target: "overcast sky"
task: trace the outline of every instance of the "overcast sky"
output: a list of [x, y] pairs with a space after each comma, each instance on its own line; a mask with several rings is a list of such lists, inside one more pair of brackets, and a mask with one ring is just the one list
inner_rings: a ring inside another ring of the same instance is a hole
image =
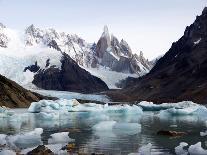
[[102, 32], [104, 25], [108, 25], [110, 33], [112, 33], [120, 39], [124, 38], [128, 43], [134, 52], [139, 52], [141, 49], [147, 58], [151, 59], [167, 52], [173, 42], [178, 40], [182, 36], [186, 26], [191, 24], [195, 20], [196, 15], [200, 15], [204, 7], [207, 6], [207, 0], [0, 0], [0, 21], [8, 27], [21, 30], [32, 24], [42, 28], [52, 27], [58, 30], [65, 31], [71, 33], [76, 33], [88, 42], [97, 42]]

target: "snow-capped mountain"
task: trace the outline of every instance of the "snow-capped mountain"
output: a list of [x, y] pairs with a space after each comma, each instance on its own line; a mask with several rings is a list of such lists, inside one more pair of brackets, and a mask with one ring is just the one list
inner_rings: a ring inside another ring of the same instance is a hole
[[[107, 84], [109, 88], [117, 88], [116, 83], [128, 77], [136, 77], [146, 74], [151, 68], [151, 63], [143, 57], [142, 51], [139, 55], [133, 53], [127, 42], [122, 39], [120, 42], [115, 36], [109, 34], [107, 26], [104, 27], [104, 31], [100, 39], [97, 44], [93, 43], [88, 43], [83, 39], [76, 35], [72, 35], [64, 32], [59, 32], [54, 29], [41, 29], [31, 25], [23, 32], [19, 32], [8, 28], [2, 24], [0, 24], [0, 54], [2, 54], [0, 62], [5, 67], [0, 69], [0, 73], [22, 85], [30, 85], [36, 81], [35, 85], [37, 85], [46, 89], [59, 89], [59, 86], [51, 87], [44, 82], [44, 84], [39, 81], [44, 79], [35, 74], [39, 74], [41, 70], [46, 70], [54, 66], [61, 71], [63, 54], [64, 52], [70, 57], [82, 68], [91, 73], [91, 74], [100, 78]], [[15, 72], [8, 68], [15, 67], [24, 72]], [[38, 81], [33, 78], [38, 77]]]
[[140, 54], [141, 55], [133, 54], [131, 49], [127, 42], [122, 39], [119, 43], [119, 41], [114, 35], [110, 35], [107, 26], [104, 26], [104, 31], [97, 44], [95, 50], [95, 57], [93, 60], [92, 67], [97, 67], [95, 66], [101, 65], [109, 68], [113, 71], [133, 74], [134, 73], [139, 75], [140, 76], [146, 74], [150, 70], [152, 66], [150, 62], [146, 59], [143, 57], [143, 53], [141, 51]]
[[[0, 73], [8, 78], [13, 80], [23, 86], [29, 87], [34, 86], [45, 89], [58, 90], [72, 91], [88, 93], [102, 91], [108, 89], [107, 85], [100, 79], [92, 75], [79, 66], [69, 55], [59, 50], [50, 47], [38, 42], [38, 40], [30, 37], [29, 43], [28, 40], [28, 34], [21, 38], [21, 34], [16, 31], [10, 29], [3, 26], [0, 30], [0, 34], [4, 35], [10, 40], [6, 43], [2, 41], [5, 46], [0, 48]], [[41, 38], [39, 33], [33, 33], [40, 38]], [[43, 37], [44, 41], [47, 40]], [[49, 38], [47, 41], [50, 43]]]

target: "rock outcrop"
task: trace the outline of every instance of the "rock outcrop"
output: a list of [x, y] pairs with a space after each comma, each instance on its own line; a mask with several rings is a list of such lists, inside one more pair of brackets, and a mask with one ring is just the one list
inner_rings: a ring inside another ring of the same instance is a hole
[[29, 107], [31, 103], [31, 102], [35, 102], [44, 99], [53, 99], [55, 98], [51, 98], [43, 96], [33, 92], [27, 90], [22, 87], [13, 81], [12, 81], [1, 75], [0, 76], [0, 106], [4, 106], [12, 108], [22, 108]]
[[80, 68], [78, 64], [66, 54], [64, 53], [62, 58], [61, 63], [62, 64], [61, 69], [51, 66], [52, 67], [46, 69], [40, 70], [35, 74], [33, 82], [37, 87], [42, 88], [48, 90], [53, 90], [70, 91], [86, 93], [91, 93], [104, 91], [108, 89], [107, 85], [100, 79], [92, 75], [84, 69]]

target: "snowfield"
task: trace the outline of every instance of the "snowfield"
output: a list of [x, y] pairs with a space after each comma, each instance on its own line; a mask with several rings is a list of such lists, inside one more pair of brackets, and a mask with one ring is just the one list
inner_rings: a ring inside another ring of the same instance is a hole
[[110, 89], [118, 89], [117, 84], [122, 80], [126, 79], [128, 77], [132, 77], [136, 78], [139, 76], [136, 74], [123, 73], [112, 71], [108, 68], [98, 67], [100, 68], [83, 68], [93, 75], [97, 77], [98, 77], [105, 82]]

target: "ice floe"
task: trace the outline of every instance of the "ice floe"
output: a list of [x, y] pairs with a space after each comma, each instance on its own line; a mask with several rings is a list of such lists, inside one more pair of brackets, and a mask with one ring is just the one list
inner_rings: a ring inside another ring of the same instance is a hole
[[180, 109], [186, 108], [194, 106], [198, 106], [199, 105], [195, 103], [190, 101], [184, 101], [176, 103], [169, 103], [155, 104], [152, 102], [143, 101], [137, 104], [142, 107], [144, 111], [157, 111], [169, 109], [171, 108]]
[[183, 148], [188, 146], [188, 144], [184, 142], [181, 142], [179, 146], [175, 147], [175, 151], [176, 155], [189, 155], [187, 154], [194, 155], [205, 155], [207, 154], [207, 150], [203, 149], [201, 145], [201, 142], [199, 142], [193, 145], [190, 145], [188, 149], [187, 148], [185, 149]]
[[41, 128], [37, 128], [32, 131], [24, 133], [13, 135], [7, 135], [1, 134], [0, 137], [1, 145], [6, 145], [10, 147], [15, 149], [20, 148], [26, 148], [36, 146], [42, 144], [41, 135], [43, 133], [43, 129]]
[[52, 137], [48, 139], [48, 144], [65, 144], [69, 142], [73, 142], [74, 140], [75, 139], [71, 139], [69, 136], [69, 132], [62, 132], [58, 133], [55, 133], [49, 136]]
[[101, 122], [100, 122], [97, 124], [93, 126], [93, 130], [99, 131], [103, 131], [112, 130], [114, 126], [116, 123], [116, 121], [103, 121]]
[[[54, 112], [60, 111], [61, 113], [64, 112], [78, 112], [82, 111], [87, 112], [104, 112], [108, 113], [115, 112], [132, 113], [134, 114], [137, 113], [141, 114], [143, 109], [136, 105], [129, 106], [131, 105], [118, 105], [110, 106], [107, 104], [102, 105], [102, 104], [91, 103], [87, 103], [81, 104], [76, 100], [75, 99], [69, 100], [64, 99], [60, 99], [55, 101], [46, 100], [42, 100], [38, 102], [33, 102], [30, 107], [29, 106], [28, 112], [37, 113], [43, 112], [42, 115], [43, 117], [47, 119], [51, 118], [51, 114], [50, 116], [49, 113]], [[46, 113], [48, 114], [43, 114]]]
[[0, 153], [0, 155], [16, 155], [16, 151], [15, 153], [14, 151], [5, 149], [6, 150], [2, 150]]
[[188, 144], [184, 142], [181, 142], [179, 146], [175, 147], [175, 151], [176, 155], [188, 155], [188, 151], [183, 148], [189, 145]]

